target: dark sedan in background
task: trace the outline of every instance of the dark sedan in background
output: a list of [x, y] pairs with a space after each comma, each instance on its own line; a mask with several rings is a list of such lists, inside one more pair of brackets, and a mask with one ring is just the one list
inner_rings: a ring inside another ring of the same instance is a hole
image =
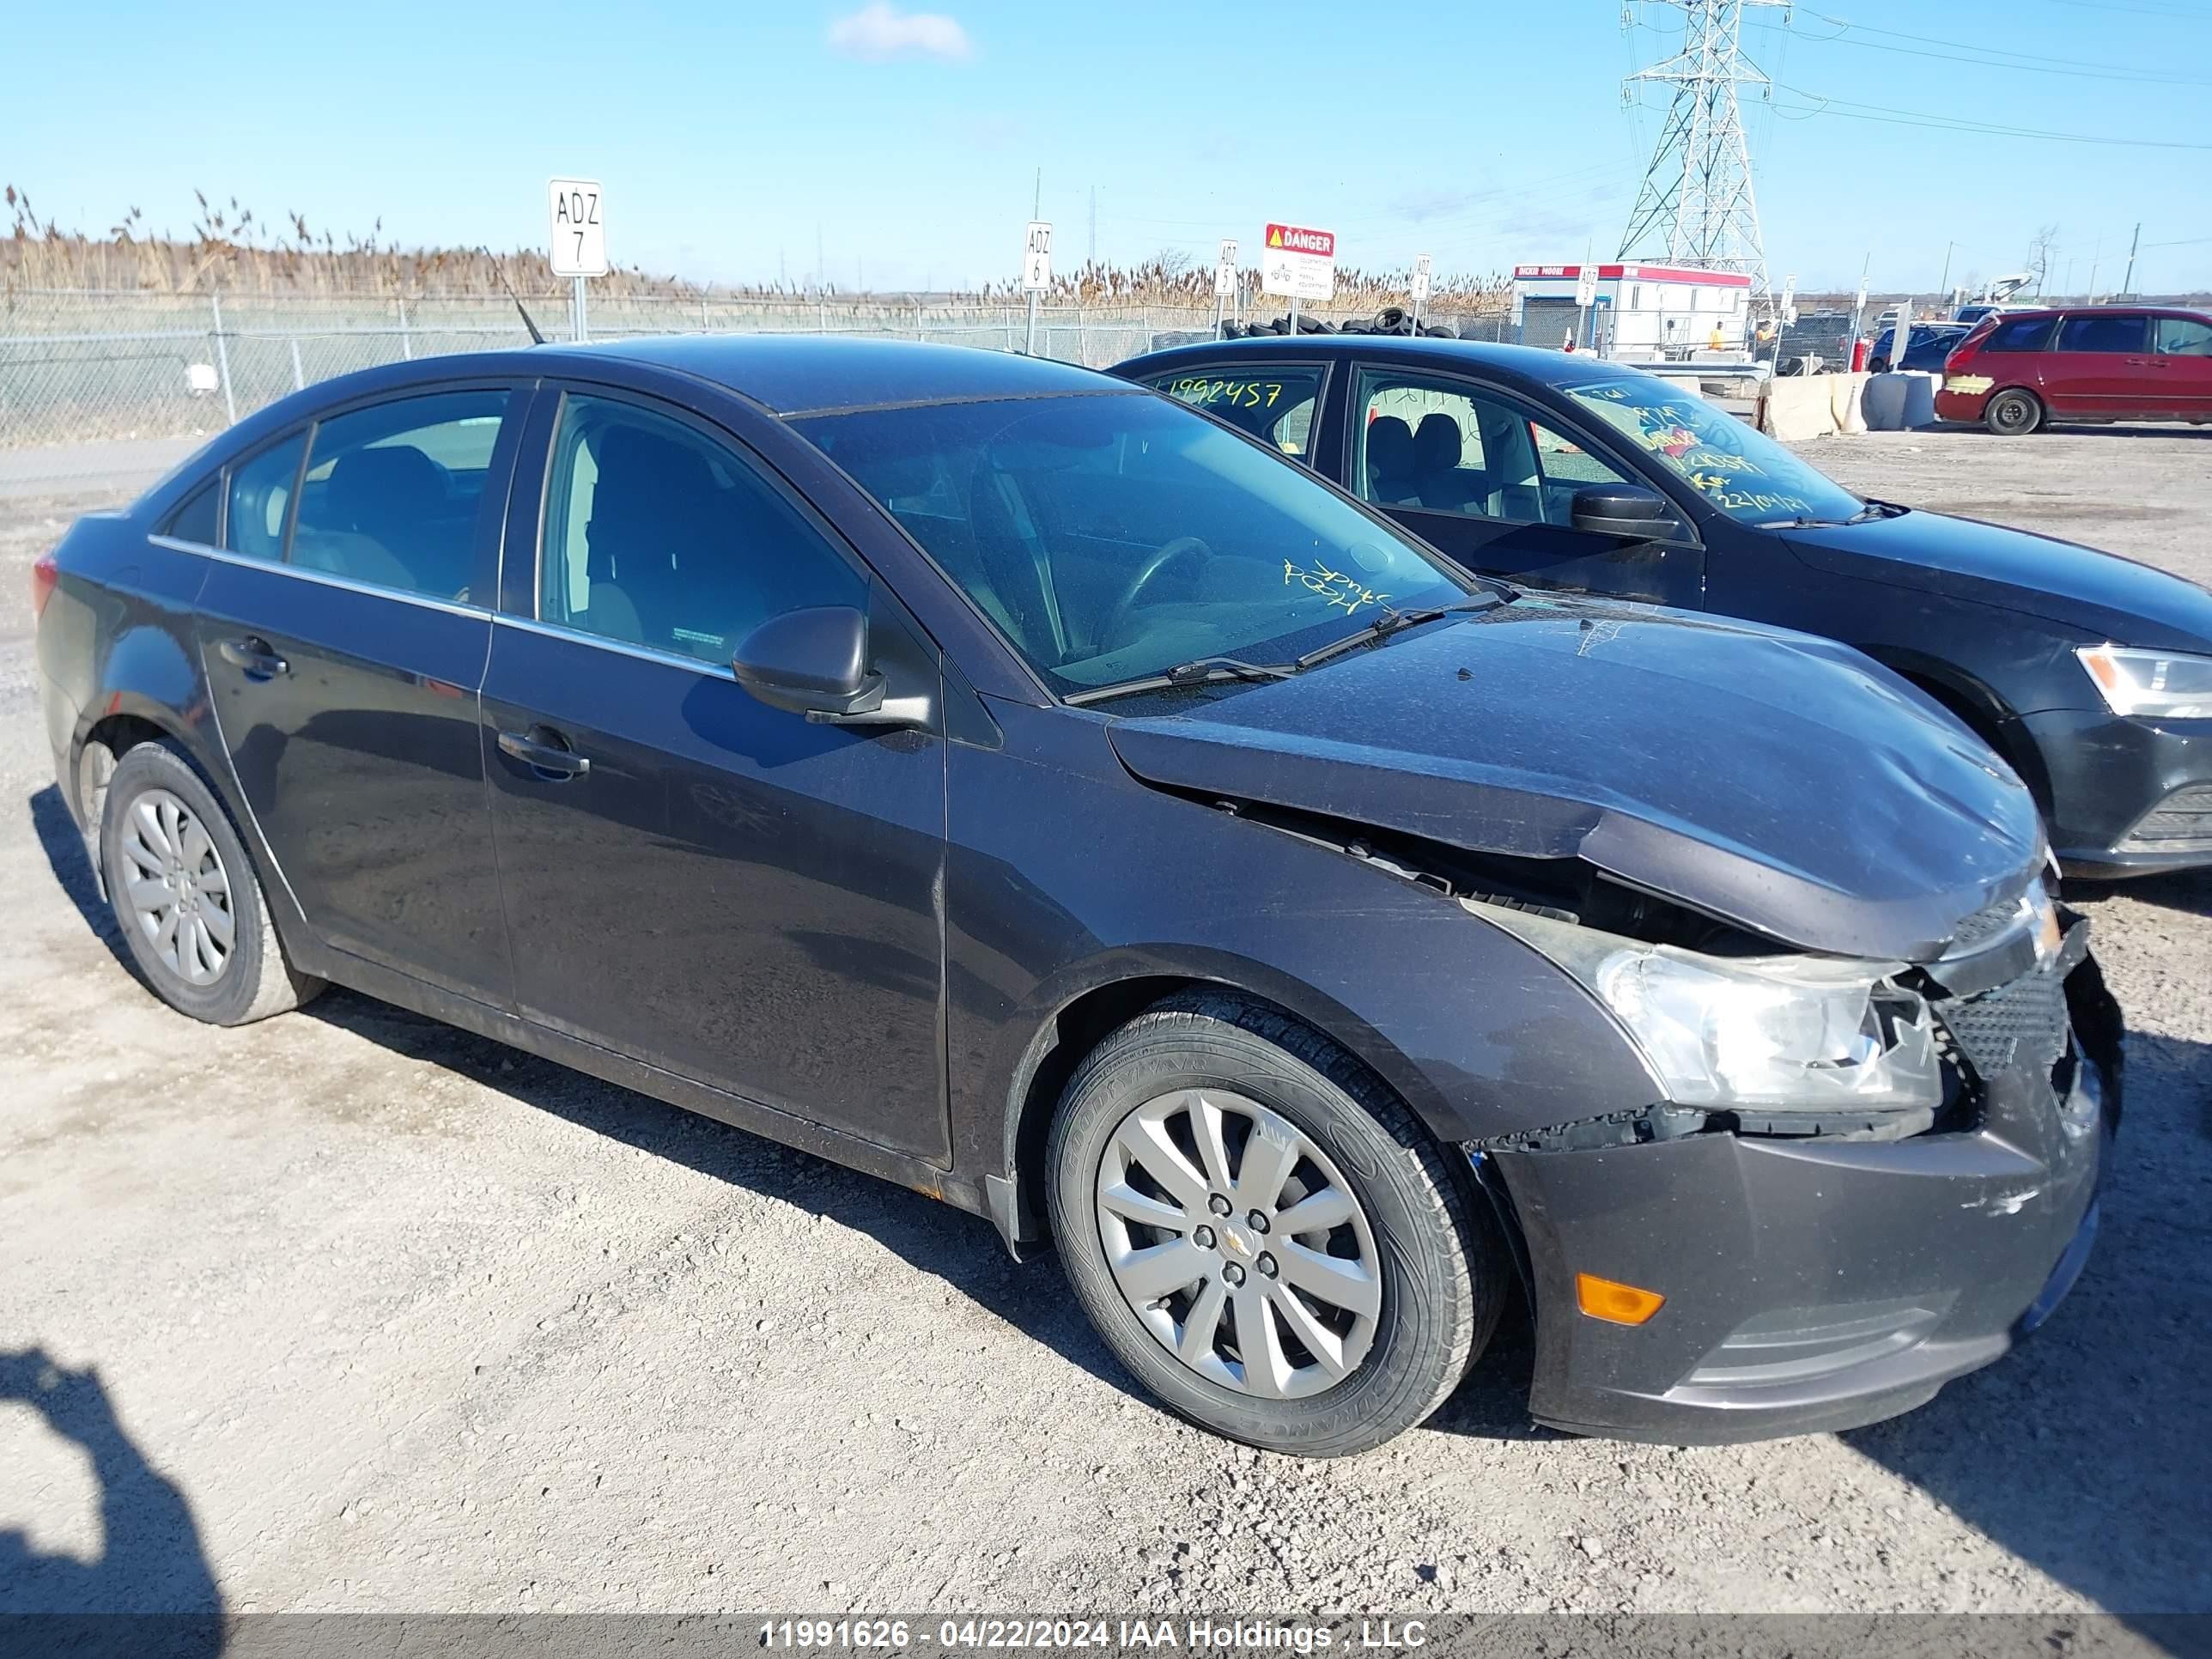
[[2024, 532], [1862, 499], [1684, 386], [1586, 356], [1479, 343], [1348, 334], [1190, 345], [1127, 362], [1116, 370], [1237, 426], [1337, 481], [1472, 570], [1543, 588], [1604, 595], [1775, 623], [1841, 640], [1886, 664], [1950, 708], [2010, 762], [2034, 792], [2058, 857], [2069, 873], [2106, 878], [2212, 863], [2212, 591], [2123, 557]]
[[1470, 576], [1365, 506], [1170, 398], [1066, 366], [942, 347], [760, 337], [441, 357], [331, 381], [244, 420], [127, 511], [83, 519], [37, 568], [39, 676], [57, 773], [138, 969], [176, 1009], [233, 1025], [293, 1006], [332, 980], [988, 1214], [1018, 1250], [1054, 1240], [1079, 1299], [1127, 1370], [1181, 1413], [1254, 1443], [1316, 1455], [1370, 1447], [1424, 1418], [1461, 1381], [1518, 1282], [1536, 1310], [1535, 1414], [1573, 1429], [1678, 1442], [1845, 1427], [1911, 1407], [2039, 1322], [2082, 1266], [2119, 1077], [2118, 1020], [2078, 921], [2046, 894], [2041, 828], [2020, 781], [1942, 710], [1847, 648], [1750, 624], [1523, 593]]
[[1907, 345], [1902, 361], [1893, 361], [1895, 326], [1884, 328], [1873, 343], [1868, 364], [1869, 371], [1879, 373], [1894, 369], [1942, 374], [1950, 351], [1971, 332], [1971, 325], [1964, 322], [1916, 322], [1910, 325]]

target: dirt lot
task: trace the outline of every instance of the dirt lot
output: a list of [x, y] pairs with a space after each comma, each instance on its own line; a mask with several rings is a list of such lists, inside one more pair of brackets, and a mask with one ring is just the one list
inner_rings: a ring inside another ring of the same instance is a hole
[[[0, 1606], [362, 1609], [1119, 1608], [2212, 1610], [2212, 1441], [2203, 1422], [2212, 1337], [2212, 878], [2174, 878], [2086, 896], [2131, 1022], [2130, 1103], [2099, 1253], [2070, 1303], [2030, 1345], [1906, 1419], [1861, 1433], [1684, 1451], [1580, 1441], [1533, 1429], [1517, 1405], [1529, 1358], [1525, 1328], [1511, 1330], [1436, 1422], [1376, 1455], [1327, 1465], [1254, 1455], [1182, 1428], [1147, 1405], [1090, 1335], [1052, 1263], [1016, 1268], [980, 1221], [348, 994], [252, 1029], [215, 1031], [166, 1012], [121, 968], [50, 778], [34, 700], [23, 570], [87, 499], [0, 501], [0, 842], [14, 942], [0, 957], [6, 1083], [0, 1145]], [[2017, 521], [2212, 578], [2212, 437], [2082, 433], [2010, 441], [1947, 432], [1826, 441], [1809, 452], [1848, 482], [1892, 499]]]

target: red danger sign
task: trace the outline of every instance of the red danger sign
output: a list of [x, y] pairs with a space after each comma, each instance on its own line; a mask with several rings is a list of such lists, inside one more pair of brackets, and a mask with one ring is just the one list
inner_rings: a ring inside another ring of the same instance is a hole
[[1266, 228], [1265, 246], [1267, 249], [1318, 256], [1333, 259], [1334, 255], [1334, 239], [1333, 232], [1270, 222]]

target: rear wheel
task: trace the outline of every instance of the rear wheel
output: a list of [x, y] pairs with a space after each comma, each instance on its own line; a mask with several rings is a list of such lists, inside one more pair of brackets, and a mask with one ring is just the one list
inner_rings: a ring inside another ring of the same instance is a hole
[[2045, 410], [2039, 399], [2032, 393], [2018, 388], [2009, 388], [1995, 394], [1985, 405], [1984, 420], [1988, 430], [1999, 435], [2024, 435], [2035, 431], [2043, 421]]
[[106, 786], [99, 830], [102, 869], [112, 908], [133, 960], [151, 988], [177, 1011], [214, 1024], [240, 1025], [298, 1006], [323, 989], [323, 981], [294, 972], [284, 958], [250, 860], [228, 817], [199, 775], [179, 754], [160, 743], [131, 748], [118, 763]]
[[1218, 1434], [1272, 1449], [1313, 1456], [1369, 1449], [1428, 1417], [1457, 1382], [1492, 1332], [1507, 1289], [1502, 1253], [1490, 1220], [1473, 1211], [1448, 1158], [1394, 1097], [1340, 1049], [1288, 1018], [1224, 995], [1197, 995], [1165, 1003], [1107, 1038], [1070, 1079], [1048, 1139], [1050, 1222], [1073, 1286], [1103, 1337], [1126, 1366], [1170, 1408]]

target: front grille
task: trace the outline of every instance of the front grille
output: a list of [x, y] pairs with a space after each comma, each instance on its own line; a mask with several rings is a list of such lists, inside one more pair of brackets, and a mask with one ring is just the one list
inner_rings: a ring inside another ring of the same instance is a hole
[[1945, 954], [1954, 956], [1965, 954], [1998, 936], [2022, 919], [2021, 898], [2017, 895], [1968, 916], [1958, 925]]
[[2189, 786], [2167, 797], [2136, 824], [2120, 845], [2120, 851], [2183, 851], [2193, 847], [2212, 846], [2212, 783]]
[[2063, 974], [2044, 969], [1977, 995], [1939, 1000], [1931, 1005], [1937, 1017], [1977, 1074], [1986, 1082], [2017, 1064], [2047, 1073], [2066, 1050], [2069, 1028]]

